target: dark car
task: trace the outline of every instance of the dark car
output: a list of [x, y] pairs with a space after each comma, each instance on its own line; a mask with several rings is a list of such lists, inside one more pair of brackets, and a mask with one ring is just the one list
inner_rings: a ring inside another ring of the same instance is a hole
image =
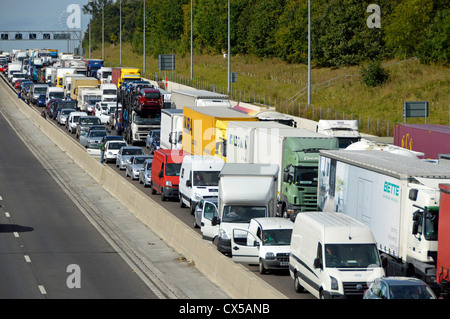
[[374, 281], [365, 292], [363, 299], [437, 299], [431, 288], [424, 282], [418, 278], [410, 277], [382, 277], [374, 280]]
[[37, 100], [37, 106], [40, 106], [45, 107], [46, 96], [45, 94], [41, 94], [41, 96], [40, 94]]

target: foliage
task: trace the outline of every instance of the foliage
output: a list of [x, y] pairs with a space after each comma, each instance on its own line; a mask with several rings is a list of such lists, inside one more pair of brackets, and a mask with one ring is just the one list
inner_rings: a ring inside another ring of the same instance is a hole
[[[396, 57], [406, 58], [418, 55], [423, 63], [448, 63], [449, 29], [449, 16], [450, 4], [444, 0], [377, 0], [381, 13], [381, 28], [369, 28], [366, 22], [370, 14], [366, 8], [374, 1], [368, 0], [322, 0], [311, 2], [311, 57], [314, 65], [324, 67], [338, 67], [356, 65], [382, 59]], [[231, 55], [250, 54], [262, 58], [276, 57], [290, 63], [306, 63], [308, 55], [308, 0], [229, 0], [231, 8], [230, 13]], [[192, 1], [193, 9], [193, 36], [194, 50], [198, 53], [222, 54], [228, 47], [228, 1], [205, 0], [145, 0], [146, 14], [146, 53], [155, 57], [159, 54], [172, 53], [184, 55], [190, 50], [191, 11], [190, 6]], [[93, 46], [97, 46], [102, 43], [102, 8], [104, 7], [104, 24], [105, 42], [117, 44], [119, 40], [119, 5], [122, 4], [122, 41], [132, 44], [133, 51], [142, 53], [143, 41], [143, 0], [94, 0], [84, 6], [84, 12], [92, 15], [91, 28]], [[83, 46], [87, 47], [88, 32], [87, 30]]]
[[389, 71], [388, 71], [382, 67], [380, 62], [378, 61], [375, 61], [371, 62], [366, 66], [361, 67], [361, 71], [362, 80], [361, 78], [362, 83], [363, 83], [370, 87], [374, 87], [382, 84], [386, 81], [388, 80], [389, 76]]

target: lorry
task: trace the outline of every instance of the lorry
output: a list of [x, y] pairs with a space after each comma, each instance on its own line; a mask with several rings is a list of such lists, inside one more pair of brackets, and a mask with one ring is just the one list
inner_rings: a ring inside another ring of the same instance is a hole
[[97, 73], [100, 68], [103, 67], [104, 61], [100, 59], [85, 59], [83, 60], [86, 64], [86, 75], [89, 77], [96, 77], [97, 79]]
[[[279, 167], [277, 165], [229, 163], [225, 163], [219, 174], [218, 217], [213, 219], [212, 224], [219, 224], [217, 239], [217, 249], [224, 254], [231, 254], [231, 237], [234, 228], [248, 228], [251, 219], [263, 217], [274, 217], [276, 213], [277, 180]], [[243, 237], [239, 239], [234, 238], [238, 243], [245, 241], [247, 237]]]
[[183, 150], [192, 155], [209, 155], [216, 156], [222, 159], [226, 162], [226, 145], [228, 121], [258, 121], [258, 118], [243, 114], [232, 109], [220, 107], [183, 107], [183, 139], [182, 144]]
[[76, 77], [78, 78], [82, 77], [86, 77], [84, 75], [80, 74], [64, 74], [63, 77], [63, 89], [66, 97], [70, 97], [70, 95], [72, 84], [72, 79]]
[[160, 148], [167, 149], [175, 149], [177, 150], [182, 149], [182, 139], [183, 109], [161, 109], [161, 118], [160, 141]]
[[78, 100], [78, 97], [79, 91], [78, 87], [85, 87], [98, 88], [98, 79], [91, 77], [73, 77], [72, 80], [71, 86], [70, 97], [72, 100]]
[[207, 106], [210, 107], [220, 107], [231, 108], [231, 103], [230, 103], [228, 95], [221, 94], [204, 90], [171, 90], [171, 102], [172, 108], [182, 108], [187, 106], [192, 107], [202, 106], [203, 107]]
[[448, 140], [450, 137], [450, 128], [448, 125], [426, 124], [396, 124], [394, 127], [394, 145], [414, 151], [423, 152], [425, 159], [438, 159], [440, 154], [450, 154], [450, 147]]
[[440, 297], [448, 299], [450, 290], [450, 214], [450, 184], [439, 184], [440, 192], [440, 203], [438, 227], [438, 240], [437, 263], [436, 270], [437, 268], [436, 278], [437, 284], [441, 286], [440, 293]]
[[100, 89], [102, 92], [102, 101], [105, 102], [116, 102], [117, 100], [117, 87], [115, 84], [111, 83], [101, 83], [100, 85]]
[[121, 86], [123, 82], [141, 80], [141, 74], [140, 69], [136, 68], [126, 67], [114, 67], [111, 74], [112, 78], [112, 83], [113, 83], [120, 89]]
[[358, 120], [319, 120], [316, 128], [316, 132], [321, 133], [325, 135], [332, 136], [338, 138], [339, 142], [339, 148], [344, 149], [351, 144], [360, 141], [361, 137], [358, 126]]
[[294, 282], [294, 288], [296, 292], [302, 292], [306, 289], [317, 298], [324, 299], [334, 299], [355, 298], [362, 299], [365, 291], [374, 280], [385, 275], [374, 235], [369, 228], [361, 222], [343, 213], [331, 212], [305, 212], [297, 216], [292, 232], [289, 261], [289, 273]]
[[110, 67], [100, 67], [97, 72], [96, 77], [99, 79], [100, 83], [112, 83], [112, 68]]
[[58, 87], [64, 88], [63, 87], [63, 81], [64, 75], [75, 74], [76, 70], [75, 68], [63, 68], [59, 67], [61, 68], [55, 68], [55, 70], [56, 72], [52, 74], [52, 83]]
[[319, 150], [324, 149], [334, 150], [338, 149], [338, 139], [304, 129], [291, 127], [276, 123], [229, 122], [227, 145], [227, 161], [245, 163], [277, 164], [280, 168], [278, 180], [278, 214], [293, 220], [299, 212], [312, 211], [317, 210], [317, 185]]
[[438, 244], [438, 229], [440, 197], [438, 184], [450, 182], [450, 167], [427, 162], [414, 158], [396, 155], [388, 152], [372, 150], [354, 151], [337, 150], [333, 151], [320, 151], [320, 164], [318, 194], [319, 211], [328, 212], [342, 212], [360, 221], [369, 227], [374, 235], [382, 258], [387, 261], [386, 275], [418, 277], [426, 282], [433, 288], [436, 281], [436, 259]]
[[95, 106], [96, 102], [101, 102], [102, 95], [102, 91], [100, 89], [92, 87], [87, 87], [81, 86], [76, 89], [78, 89], [78, 93], [77, 106], [78, 110], [84, 112], [88, 113], [88, 115], [91, 115]]
[[272, 107], [265, 108], [249, 104], [245, 104], [245, 106], [239, 104], [231, 108], [235, 110], [249, 115], [258, 117], [259, 121], [264, 121], [277, 122], [289, 126], [293, 127], [297, 127], [297, 123], [294, 118], [280, 112], [276, 111], [276, 109]]
[[349, 145], [344, 149], [349, 150], [377, 150], [389, 152], [394, 154], [416, 158], [423, 159], [425, 153], [410, 150], [397, 146], [390, 144], [375, 141], [364, 138], [362, 138], [357, 142], [355, 142]]

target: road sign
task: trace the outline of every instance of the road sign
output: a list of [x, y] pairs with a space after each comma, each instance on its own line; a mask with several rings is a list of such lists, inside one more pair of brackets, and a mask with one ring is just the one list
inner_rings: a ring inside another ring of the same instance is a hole
[[424, 117], [425, 119], [425, 124], [429, 113], [429, 105], [428, 101], [411, 101], [407, 102], [403, 102], [403, 114], [405, 124], [407, 118], [416, 117]]
[[175, 55], [171, 54], [160, 54], [158, 57], [158, 65], [159, 71], [174, 71], [175, 69]]

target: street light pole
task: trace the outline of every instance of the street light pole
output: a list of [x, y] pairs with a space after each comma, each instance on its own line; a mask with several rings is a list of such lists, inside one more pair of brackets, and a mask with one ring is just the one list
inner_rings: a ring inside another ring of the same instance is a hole
[[120, 66], [122, 66], [122, 0], [120, 0], [120, 15], [119, 19], [120, 23], [119, 35], [120, 49]]
[[191, 5], [190, 20], [190, 42], [191, 40], [190, 47], [190, 64], [191, 62], [190, 71], [190, 79], [193, 80], [193, 10], [193, 0], [191, 0], [190, 7]]
[[308, 0], [308, 105], [312, 104], [311, 103], [311, 30], [310, 11], [310, 0]]
[[228, 0], [228, 50], [227, 55], [228, 59], [228, 63], [227, 82], [227, 90], [229, 95], [230, 93], [230, 88], [231, 78], [230, 69], [231, 71], [230, 62], [230, 57], [231, 53], [230, 46], [230, 0]]
[[104, 62], [105, 57], [104, 46], [104, 4], [103, 2], [102, 9], [102, 59]]
[[146, 72], [146, 68], [145, 45], [145, 31], [146, 27], [145, 22], [145, 0], [143, 0], [143, 74], [147, 73]]

